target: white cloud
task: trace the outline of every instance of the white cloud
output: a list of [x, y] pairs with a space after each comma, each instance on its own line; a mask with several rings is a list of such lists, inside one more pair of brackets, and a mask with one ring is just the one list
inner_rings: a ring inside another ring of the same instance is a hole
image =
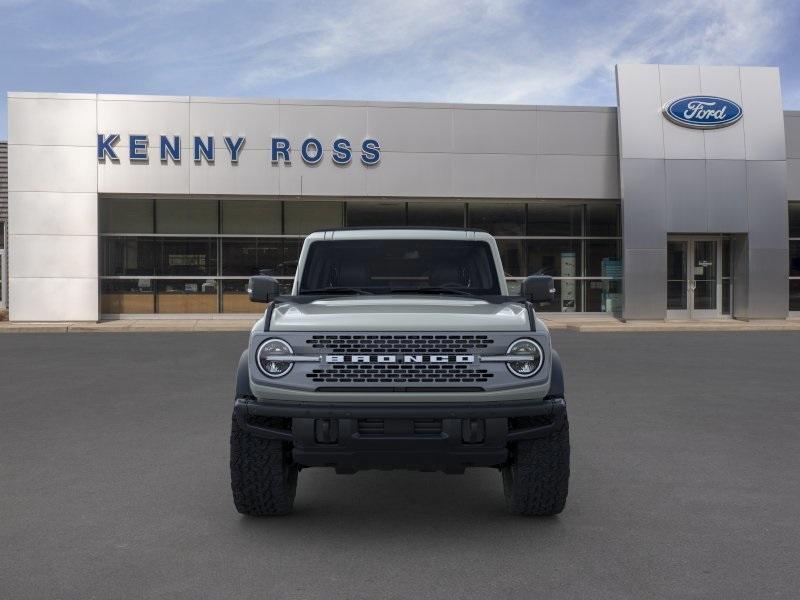
[[449, 98], [480, 102], [522, 102], [545, 103], [575, 102], [576, 96], [583, 103], [592, 101], [591, 90], [576, 90], [599, 78], [605, 78], [609, 87], [601, 96], [607, 98], [612, 80], [613, 65], [618, 63], [745, 64], [762, 61], [781, 39], [781, 12], [774, 3], [758, 0], [732, 0], [717, 5], [702, 1], [672, 0], [651, 11], [652, 2], [640, 2], [619, 7], [619, 17], [603, 25], [590, 22], [579, 23], [573, 35], [557, 47], [531, 42], [527, 56], [510, 57], [502, 53], [470, 53], [453, 59], [454, 76], [446, 92]]
[[[335, 15], [325, 11], [303, 11], [302, 15], [282, 15], [287, 19], [278, 25], [283, 32], [284, 43], [276, 54], [273, 39], [264, 44], [268, 48], [250, 58], [250, 66], [242, 73], [241, 82], [245, 87], [278, 83], [284, 79], [293, 79], [330, 71], [344, 66], [385, 59], [384, 68], [392, 69], [392, 59], [407, 53], [425, 54], [427, 45], [440, 45], [442, 38], [463, 38], [476, 23], [489, 24], [507, 19], [507, 10], [516, 2], [499, 2], [488, 0], [441, 0], [434, 2], [423, 0], [407, 0], [403, 2], [371, 3], [368, 8], [356, 3], [338, 5]], [[261, 45], [257, 41], [248, 45], [252, 48]]]
[[[474, 0], [459, 2], [372, 3], [368, 9], [356, 4], [333, 16], [310, 11], [292, 26], [284, 41], [285, 54], [257, 53], [242, 68], [238, 85], [248, 90], [326, 74], [365, 65], [364, 76], [388, 80], [404, 79], [415, 90], [407, 95], [437, 100], [498, 103], [567, 103], [608, 102], [613, 88], [613, 64], [623, 62], [658, 62], [684, 64], [749, 64], [765, 60], [786, 35], [782, 28], [786, 7], [767, 0], [729, 0], [715, 3], [702, 0], [673, 0], [656, 4], [648, 0], [586, 4], [591, 10], [574, 10], [564, 17], [570, 24], [548, 18], [544, 5]], [[604, 82], [602, 90], [592, 90], [597, 82]]]
[[95, 14], [98, 22], [81, 27], [69, 27], [57, 35], [30, 35], [25, 41], [47, 55], [51, 67], [70, 68], [85, 66], [148, 74], [154, 82], [171, 82], [170, 93], [225, 93], [243, 95], [283, 95], [283, 89], [301, 90], [308, 97], [322, 97], [354, 90], [349, 97], [372, 97], [494, 103], [613, 103], [613, 64], [624, 62], [657, 62], [687, 64], [756, 64], [774, 60], [780, 45], [789, 43], [788, 25], [798, 20], [795, 5], [771, 0], [662, 0], [607, 0], [585, 3], [506, 0], [379, 0], [363, 3], [290, 2], [221, 4], [212, 0], [187, 0], [180, 2], [149, 0], [122, 4], [105, 0], [71, 0], [77, 14]]

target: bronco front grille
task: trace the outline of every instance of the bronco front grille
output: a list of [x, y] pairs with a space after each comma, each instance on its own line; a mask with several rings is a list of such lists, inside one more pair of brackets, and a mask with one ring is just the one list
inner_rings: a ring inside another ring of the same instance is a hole
[[425, 363], [402, 364], [390, 363], [343, 363], [327, 365], [323, 368], [316, 368], [305, 375], [315, 383], [401, 383], [485, 383], [495, 375], [486, 369], [478, 368], [468, 364], [447, 364]]
[[462, 354], [487, 347], [495, 341], [484, 335], [406, 335], [402, 334], [392, 335], [387, 334], [381, 335], [332, 335], [315, 335], [305, 341], [309, 346], [316, 349], [326, 350], [333, 354]]

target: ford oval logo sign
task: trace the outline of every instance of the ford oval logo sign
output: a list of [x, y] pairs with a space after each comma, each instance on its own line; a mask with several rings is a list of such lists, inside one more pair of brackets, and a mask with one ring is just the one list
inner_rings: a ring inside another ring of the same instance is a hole
[[690, 96], [677, 99], [665, 105], [663, 111], [665, 116], [674, 123], [685, 127], [703, 129], [719, 128], [731, 125], [739, 120], [742, 116], [742, 109], [737, 103], [725, 98], [710, 96]]

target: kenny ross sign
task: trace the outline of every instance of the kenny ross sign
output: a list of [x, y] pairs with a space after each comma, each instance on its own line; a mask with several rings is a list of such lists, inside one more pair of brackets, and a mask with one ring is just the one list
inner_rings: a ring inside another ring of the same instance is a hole
[[[215, 136], [192, 136], [192, 158], [197, 163], [205, 162], [213, 164], [216, 159]], [[117, 133], [105, 134], [99, 133], [97, 137], [97, 157], [100, 162], [119, 160], [118, 151], [122, 150], [119, 144], [121, 137]], [[159, 159], [165, 163], [171, 161], [178, 162], [182, 159], [181, 137], [176, 135], [160, 135], [159, 140]], [[149, 161], [149, 136], [140, 134], [129, 134], [126, 149], [129, 161], [144, 162]], [[321, 141], [313, 136], [302, 141], [299, 148], [300, 157], [306, 164], [313, 165], [320, 163], [324, 158], [326, 151]], [[348, 139], [340, 137], [333, 140], [330, 149], [331, 160], [338, 165], [344, 166], [352, 162], [354, 149]], [[271, 137], [271, 164], [291, 163], [291, 142], [285, 137]], [[360, 162], [367, 167], [379, 164], [381, 154], [380, 145], [376, 139], [368, 138], [362, 141], [360, 147]], [[225, 136], [224, 141], [227, 156], [231, 163], [237, 163], [246, 143], [245, 136], [233, 137]]]

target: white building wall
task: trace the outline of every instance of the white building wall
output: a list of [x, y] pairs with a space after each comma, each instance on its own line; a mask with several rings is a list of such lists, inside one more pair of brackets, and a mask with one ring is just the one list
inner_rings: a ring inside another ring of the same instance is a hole
[[[16, 321], [96, 320], [98, 316], [98, 194], [152, 194], [182, 196], [238, 195], [243, 196], [450, 198], [569, 198], [585, 200], [619, 198], [615, 108], [270, 100], [88, 94], [45, 94], [9, 92], [10, 318]], [[299, 145], [308, 136], [317, 137], [325, 146], [326, 158], [317, 165], [307, 165], [299, 158]], [[192, 137], [214, 135], [217, 158], [214, 163], [192, 160]], [[271, 164], [269, 152], [271, 137], [286, 137], [292, 144], [292, 164]], [[341, 167], [330, 160], [330, 146], [336, 137], [349, 138], [353, 147], [353, 163]], [[159, 160], [159, 136], [181, 135], [182, 161]], [[121, 135], [116, 150], [120, 160], [97, 160], [97, 133]], [[381, 164], [367, 168], [359, 162], [360, 142], [375, 137], [381, 144]], [[128, 155], [128, 135], [148, 135], [148, 161], [130, 161]], [[238, 165], [231, 163], [224, 136], [247, 137]]]
[[9, 94], [9, 307], [11, 320], [24, 321], [98, 320], [98, 255], [96, 140], [96, 99], [94, 95], [69, 95]]
[[[97, 132], [120, 134], [119, 161], [106, 161], [98, 166], [98, 193], [217, 194], [292, 196], [566, 198], [618, 199], [619, 195], [615, 109], [599, 107], [560, 107], [238, 99], [188, 97], [101, 95], [97, 95]], [[214, 135], [217, 158], [214, 164], [192, 161], [192, 137]], [[304, 165], [299, 155], [299, 143], [312, 135], [325, 145], [326, 158], [315, 166]], [[368, 136], [380, 140], [382, 157], [380, 165], [366, 169], [359, 164], [359, 144]], [[159, 135], [181, 135], [182, 159], [179, 163], [158, 160]], [[292, 165], [270, 165], [270, 138], [283, 136], [292, 142]], [[354, 153], [352, 164], [340, 167], [330, 160], [331, 142], [339, 136], [352, 140]], [[130, 134], [148, 135], [149, 161], [132, 163], [127, 156], [127, 141]], [[238, 165], [231, 165], [224, 143], [224, 136], [247, 137]]]

